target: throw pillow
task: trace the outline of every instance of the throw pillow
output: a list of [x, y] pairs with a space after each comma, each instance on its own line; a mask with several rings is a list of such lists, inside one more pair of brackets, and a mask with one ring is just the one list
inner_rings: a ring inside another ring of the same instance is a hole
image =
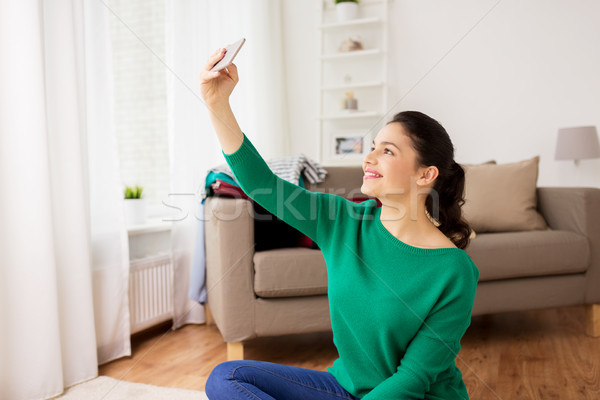
[[476, 232], [496, 232], [538, 230], [547, 229], [547, 225], [544, 219], [537, 211], [537, 186], [539, 155], [531, 159], [513, 163], [501, 164], [462, 165], [465, 171], [465, 203], [463, 207], [465, 218]]
[[[489, 161], [481, 163], [482, 164], [466, 164], [460, 163], [461, 167], [462, 166], [466, 174], [466, 169], [471, 166], [474, 165], [483, 165], [496, 164], [498, 163], [494, 160], [489, 160]], [[472, 225], [470, 225], [471, 229], [471, 233], [469, 237], [470, 240], [474, 239], [477, 235], [476, 231]], [[464, 210], [464, 205], [462, 208], [463, 215], [463, 217], [465, 213]]]

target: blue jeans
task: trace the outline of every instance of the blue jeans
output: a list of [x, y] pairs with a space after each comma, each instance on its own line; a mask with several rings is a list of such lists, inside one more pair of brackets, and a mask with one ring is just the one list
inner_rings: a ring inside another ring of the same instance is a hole
[[222, 363], [213, 369], [207, 381], [205, 391], [210, 400], [338, 400], [359, 400], [344, 389], [330, 373], [260, 361], [244, 360], [246, 361], [231, 361]]

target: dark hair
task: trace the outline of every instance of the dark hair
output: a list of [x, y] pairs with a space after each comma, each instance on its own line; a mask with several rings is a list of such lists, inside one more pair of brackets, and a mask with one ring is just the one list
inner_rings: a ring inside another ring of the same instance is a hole
[[464, 249], [468, 246], [472, 229], [463, 217], [461, 208], [464, 203], [465, 174], [463, 168], [454, 161], [454, 147], [447, 132], [439, 122], [422, 113], [414, 111], [407, 111], [396, 114], [389, 123], [400, 123], [410, 138], [417, 155], [417, 167], [424, 166], [437, 166], [439, 174], [435, 181], [432, 189], [426, 200], [426, 211], [441, 224], [437, 228], [446, 235], [459, 248]]

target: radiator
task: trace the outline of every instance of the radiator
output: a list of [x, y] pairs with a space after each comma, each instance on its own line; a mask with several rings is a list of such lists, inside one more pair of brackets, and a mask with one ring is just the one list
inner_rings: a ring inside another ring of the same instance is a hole
[[138, 332], [155, 325], [172, 319], [172, 264], [170, 254], [163, 254], [134, 260], [130, 261], [129, 293], [131, 334]]

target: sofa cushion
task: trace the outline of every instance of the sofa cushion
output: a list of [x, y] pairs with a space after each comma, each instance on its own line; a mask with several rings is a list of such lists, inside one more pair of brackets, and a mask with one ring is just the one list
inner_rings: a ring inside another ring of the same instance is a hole
[[541, 215], [537, 211], [537, 197], [536, 186], [538, 174], [539, 155], [531, 159], [514, 163], [500, 164], [463, 165], [465, 170], [465, 203], [463, 207], [465, 218], [476, 232], [506, 232], [547, 229], [546, 223]]
[[588, 239], [584, 236], [572, 232], [547, 230], [543, 231], [509, 232], [503, 233], [478, 233], [477, 237], [471, 241], [466, 250], [480, 271], [480, 281], [515, 278], [531, 276], [540, 276], [579, 273], [586, 271], [590, 264], [590, 251]]
[[301, 248], [285, 248], [258, 252], [254, 253], [254, 267], [255, 271], [254, 284], [254, 291], [257, 296], [266, 298], [275, 297], [291, 297], [327, 294], [327, 273], [325, 261], [320, 250]]
[[[564, 231], [547, 230], [541, 231], [507, 232], [497, 233], [482, 233], [472, 240], [466, 251], [476, 264], [480, 272], [479, 282], [486, 281], [526, 277], [581, 273], [586, 271], [590, 263], [590, 252], [589, 243], [586, 237], [572, 232]], [[265, 298], [296, 297], [327, 294], [327, 274], [325, 262], [320, 250], [301, 248], [287, 248], [256, 252], [254, 256], [254, 291], [257, 296]]]

